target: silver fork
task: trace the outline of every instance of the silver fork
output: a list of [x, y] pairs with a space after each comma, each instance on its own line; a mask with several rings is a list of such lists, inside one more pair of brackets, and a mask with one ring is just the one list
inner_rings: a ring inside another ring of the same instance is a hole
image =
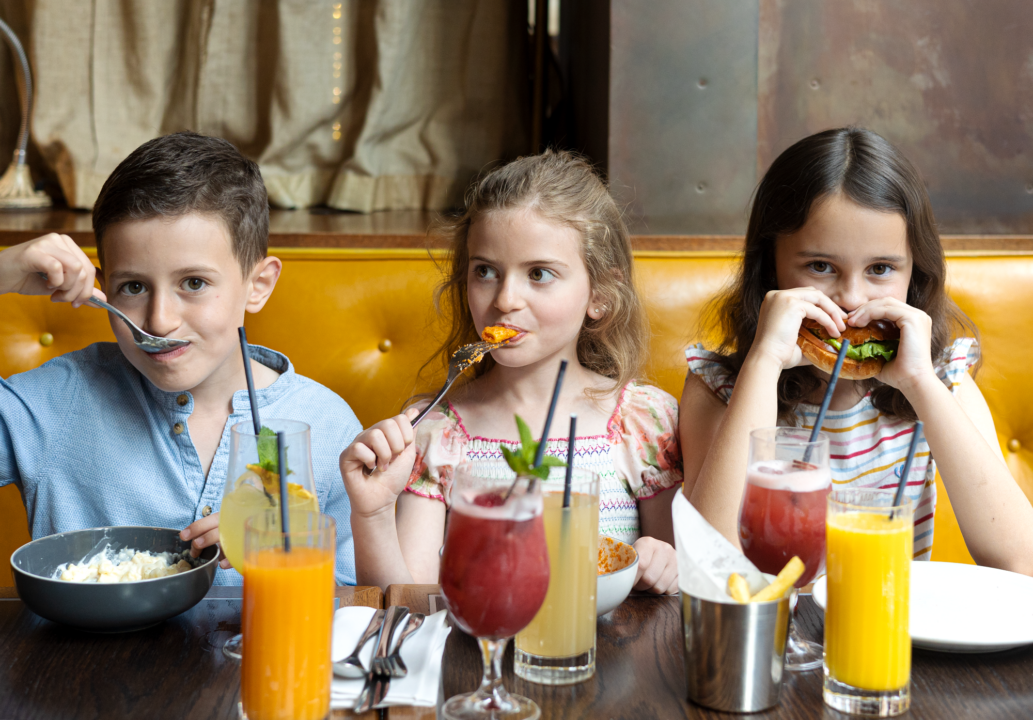
[[419, 424], [432, 409], [437, 406], [460, 375], [468, 369], [481, 361], [488, 352], [500, 348], [511, 340], [507, 339], [496, 343], [481, 341], [463, 346], [456, 350], [450, 358], [447, 379], [444, 385], [435, 397], [414, 419], [412, 423], [413, 428]]
[[377, 645], [365, 685], [356, 700], [354, 712], [364, 712], [371, 709], [382, 701], [388, 691], [391, 677], [378, 671], [383, 661], [387, 657], [392, 637], [396, 628], [409, 612], [408, 608], [400, 606], [390, 606], [385, 611], [384, 622], [377, 640]]
[[[468, 369], [482, 360], [487, 353], [509, 343], [511, 338], [496, 343], [481, 341], [463, 346], [456, 350], [450, 358], [447, 379], [444, 385], [433, 399], [413, 420], [411, 424], [414, 429], [433, 408], [437, 406], [460, 375]], [[363, 470], [364, 476], [370, 476], [375, 470], [364, 466]]]
[[[111, 305], [95, 297], [92, 297], [87, 301], [116, 315], [128, 326], [133, 336], [135, 344], [141, 349], [148, 353], [158, 353], [170, 350], [190, 344], [190, 341], [178, 339], [157, 337], [143, 331], [123, 313]], [[44, 280], [49, 280], [47, 273], [40, 272], [36, 273]]]
[[381, 672], [388, 675], [393, 678], [401, 678], [406, 676], [408, 671], [404, 662], [401, 657], [401, 651], [402, 645], [407, 638], [414, 633], [421, 627], [425, 620], [425, 615], [421, 613], [414, 613], [409, 616], [407, 624], [400, 635], [394, 651], [381, 663]]

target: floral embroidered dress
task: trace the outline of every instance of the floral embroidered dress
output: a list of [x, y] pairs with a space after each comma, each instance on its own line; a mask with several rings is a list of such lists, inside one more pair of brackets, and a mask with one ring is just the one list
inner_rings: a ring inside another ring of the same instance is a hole
[[[633, 382], [621, 389], [616, 408], [608, 421], [606, 435], [578, 436], [575, 441], [575, 467], [593, 471], [600, 475], [600, 513], [599, 532], [632, 544], [641, 535], [637, 501], [647, 499], [683, 482], [682, 461], [677, 428], [678, 404], [671, 395], [653, 386]], [[514, 449], [519, 443], [470, 435], [454, 406], [448, 401], [433, 410], [418, 427], [416, 439], [417, 456], [407, 490], [418, 495], [439, 500], [449, 505], [454, 468], [463, 462], [504, 461], [500, 444]], [[567, 438], [549, 438], [545, 453], [566, 460]]]
[[[883, 413], [873, 406], [869, 394], [847, 411], [827, 412], [822, 430], [830, 435], [830, 465], [834, 487], [895, 489], [898, 485], [915, 424]], [[930, 560], [933, 541], [936, 497], [935, 464], [924, 436], [918, 445], [907, 483], [906, 495], [915, 504], [914, 523], [914, 560]], [[720, 398], [727, 404], [735, 384], [717, 361], [718, 355], [694, 344], [685, 351], [690, 372], [697, 376]], [[979, 356], [978, 342], [972, 338], [963, 338], [955, 341], [934, 365], [937, 376], [955, 393], [962, 377], [977, 361]], [[816, 405], [800, 403], [796, 413], [799, 425], [808, 429], [813, 427], [819, 409]]]

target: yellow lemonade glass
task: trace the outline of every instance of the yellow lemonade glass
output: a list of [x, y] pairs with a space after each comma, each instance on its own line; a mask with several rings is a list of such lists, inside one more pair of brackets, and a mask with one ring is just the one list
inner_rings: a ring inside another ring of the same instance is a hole
[[833, 492], [828, 501], [826, 536], [827, 550], [827, 604], [825, 616], [824, 697], [826, 704], [842, 712], [882, 716], [898, 715], [908, 710], [910, 703], [911, 642], [909, 632], [910, 570], [913, 552], [913, 505], [906, 500], [901, 506], [893, 507], [894, 492], [890, 490], [843, 490]]
[[[236, 424], [231, 428], [230, 449], [226, 481], [219, 511], [220, 546], [232, 566], [243, 574], [245, 565], [244, 530], [247, 520], [270, 510], [280, 511], [280, 479], [276, 432], [285, 432], [288, 501], [291, 529], [310, 513], [318, 513], [320, 509], [315, 489], [311, 455], [310, 427], [306, 423], [277, 419], [265, 419], [262, 424], [262, 435], [255, 435], [251, 421]], [[241, 635], [237, 635], [226, 642], [222, 650], [230, 659], [241, 660]]]
[[596, 585], [598, 569], [599, 479], [597, 474], [574, 468], [569, 507], [564, 508], [565, 468], [553, 468], [543, 487], [543, 517], [551, 571], [547, 594], [540, 610], [528, 626], [515, 636], [514, 670], [517, 675], [533, 682], [554, 685], [578, 683], [592, 677], [595, 670], [596, 629]]
[[336, 540], [334, 519], [315, 512], [290, 517], [289, 550], [284, 547], [279, 511], [267, 510], [246, 521], [242, 629], [248, 648], [241, 661], [241, 716], [250, 720], [321, 720], [330, 716], [331, 648]]

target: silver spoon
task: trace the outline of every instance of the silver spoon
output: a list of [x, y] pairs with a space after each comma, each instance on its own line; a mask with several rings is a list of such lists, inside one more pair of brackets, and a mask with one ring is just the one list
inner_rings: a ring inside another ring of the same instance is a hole
[[[178, 348], [190, 344], [190, 341], [178, 339], [157, 337], [144, 332], [138, 327], [123, 313], [109, 304], [95, 297], [92, 297], [87, 301], [116, 315], [128, 326], [133, 336], [135, 344], [146, 353], [159, 353]], [[42, 272], [36, 274], [44, 280], [49, 281], [47, 274]]]
[[385, 610], [379, 609], [374, 614], [353, 652], [343, 660], [332, 663], [334, 674], [345, 678], [357, 679], [364, 677], [366, 672], [359, 658], [360, 652], [371, 638], [380, 631], [384, 621]]

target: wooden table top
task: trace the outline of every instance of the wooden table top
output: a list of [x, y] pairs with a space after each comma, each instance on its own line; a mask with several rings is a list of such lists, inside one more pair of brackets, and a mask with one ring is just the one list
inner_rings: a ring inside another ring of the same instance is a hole
[[[239, 695], [239, 667], [222, 656], [221, 643], [239, 630], [240, 588], [217, 587], [194, 609], [154, 628], [124, 635], [97, 635], [65, 629], [39, 618], [18, 601], [13, 589], [0, 589], [0, 719], [69, 718], [236, 718]], [[679, 598], [636, 595], [598, 623], [597, 675], [576, 686], [548, 687], [522, 681], [512, 674], [511, 649], [506, 664], [506, 688], [533, 698], [543, 710], [542, 718], [730, 718], [689, 703], [686, 699]], [[910, 719], [962, 718], [1027, 719], [1033, 706], [1033, 647], [1000, 653], [967, 656], [914, 651], [912, 678], [913, 701]], [[825, 708], [821, 699], [821, 672], [788, 674], [779, 707], [750, 717], [795, 720], [846, 717]], [[475, 641], [457, 630], [450, 635], [443, 660], [443, 698], [473, 690], [481, 679], [480, 654]], [[342, 605], [402, 604], [419, 613], [442, 609], [438, 586], [389, 586], [385, 597], [377, 588], [338, 587], [337, 595]], [[799, 621], [805, 636], [821, 639], [822, 614], [807, 595], [800, 600]], [[393, 708], [380, 715], [391, 720], [432, 720], [434, 708]], [[335, 710], [333, 718], [356, 717], [350, 713]], [[362, 715], [371, 720], [379, 715], [375, 712]]]
[[[241, 587], [216, 587], [193, 609], [152, 628], [128, 634], [104, 635], [73, 631], [38, 617], [20, 602], [13, 588], [0, 588], [0, 720], [45, 720], [107, 718], [189, 718], [193, 720], [237, 720], [240, 683], [239, 665], [225, 658], [220, 649], [225, 640], [240, 632]], [[337, 587], [336, 594], [342, 606], [359, 605], [381, 608], [384, 596], [379, 588]], [[360, 715], [336, 710], [331, 717], [373, 720], [380, 716], [374, 711]]]
[[[597, 639], [597, 676], [576, 686], [548, 687], [523, 681], [512, 674], [512, 650], [507, 651], [505, 687], [535, 700], [542, 709], [542, 718], [605, 718], [614, 720], [648, 718], [728, 718], [736, 716], [712, 711], [687, 702], [680, 604], [677, 596], [634, 595], [610, 615], [599, 620]], [[952, 718], [1029, 718], [1033, 712], [1033, 647], [1001, 653], [974, 655], [945, 654], [914, 650], [912, 674], [912, 710], [905, 717], [917, 720]], [[772, 710], [742, 717], [787, 720], [848, 718], [825, 707], [822, 700], [822, 675], [820, 671], [788, 673], [780, 704]], [[444, 657], [443, 698], [475, 690], [481, 676], [480, 651], [474, 640], [455, 629], [449, 638]], [[437, 610], [441, 608], [438, 586], [388, 586], [386, 604], [406, 605], [414, 612], [431, 611], [431, 597]], [[824, 616], [809, 596], [801, 596], [797, 614], [804, 637], [821, 641]], [[392, 708], [386, 714], [392, 720], [434, 720], [434, 709]]]

